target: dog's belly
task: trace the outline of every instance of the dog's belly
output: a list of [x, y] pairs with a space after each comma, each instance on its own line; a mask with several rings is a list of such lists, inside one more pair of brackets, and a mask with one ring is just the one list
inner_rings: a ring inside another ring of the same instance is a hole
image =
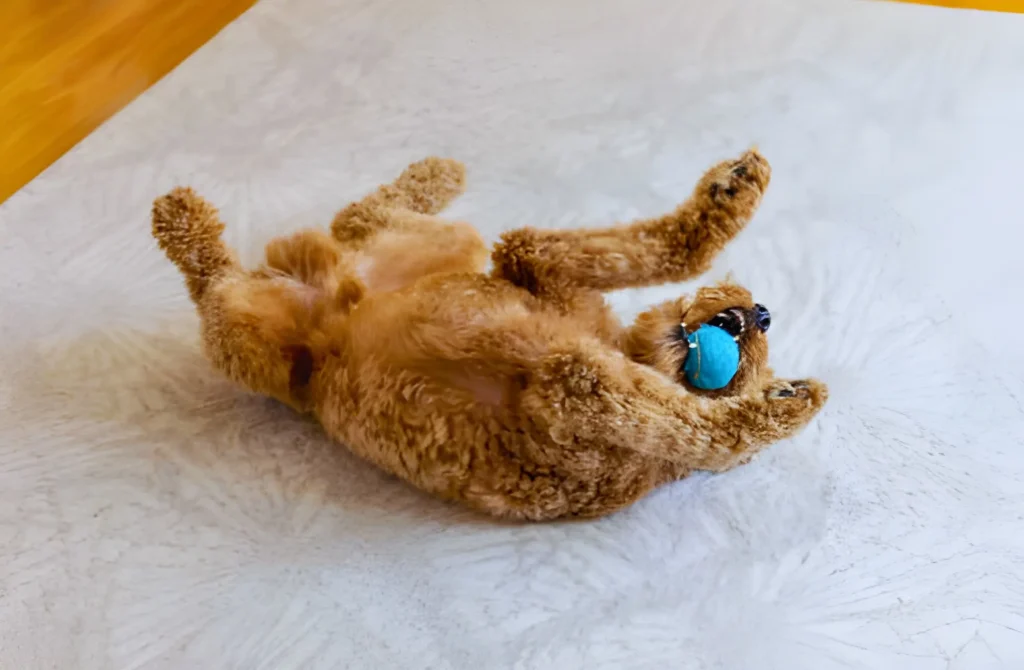
[[423, 370], [440, 361], [456, 362], [472, 359], [482, 365], [499, 364], [503, 359], [514, 360], [542, 352], [565, 333], [578, 330], [572, 319], [563, 314], [554, 314], [526, 291], [504, 281], [477, 274], [454, 274], [427, 277], [400, 291], [368, 297], [353, 310], [348, 321], [350, 356], [354, 361], [373, 360], [385, 363], [388, 370]]
[[[492, 443], [505, 429], [497, 415], [506, 398], [502, 374], [492, 374], [509, 352], [489, 341], [489, 335], [525, 328], [535, 316], [536, 302], [527, 291], [480, 274], [430, 276], [402, 290], [368, 297], [350, 313], [347, 352], [328, 361], [315, 382], [316, 413], [327, 432], [362, 457], [432, 493], [452, 498], [464, 484], [472, 460], [487, 460], [486, 452], [500, 447]], [[468, 355], [489, 368], [483, 374], [469, 370], [478, 366], [464, 364]]]
[[417, 488], [443, 499], [459, 501], [488, 514], [510, 518], [539, 520], [607, 513], [609, 500], [619, 498], [624, 506], [669, 478], [659, 473], [664, 468], [634, 452], [577, 444], [570, 447], [552, 440], [546, 429], [518, 411], [515, 405], [503, 407], [481, 402], [463, 389], [442, 388], [417, 374], [403, 371], [360, 384], [358, 394], [348, 394], [343, 374], [332, 378], [317, 415], [328, 434], [360, 457]]
[[[536, 302], [530, 294], [502, 281], [476, 275], [430, 278], [396, 294], [371, 298], [353, 312], [352, 344], [348, 357], [330, 361], [318, 380], [316, 413], [328, 434], [368, 461], [434, 495], [463, 501], [493, 514], [523, 518], [552, 518], [569, 514], [588, 514], [589, 504], [615, 490], [628, 491], [624, 501], [655, 485], [654, 471], [638, 455], [607, 449], [584, 456], [564, 454], [545, 428], [520, 410], [517, 398], [531, 372], [550, 352], [587, 337], [600, 347], [599, 340], [571, 315], [555, 313]], [[573, 447], [587, 451], [586, 444]]]
[[426, 317], [429, 309], [430, 317], [446, 324], [461, 324], [494, 327], [511, 318], [518, 318], [543, 311], [542, 305], [529, 292], [506, 281], [479, 274], [456, 274], [427, 276], [393, 298], [413, 314]]

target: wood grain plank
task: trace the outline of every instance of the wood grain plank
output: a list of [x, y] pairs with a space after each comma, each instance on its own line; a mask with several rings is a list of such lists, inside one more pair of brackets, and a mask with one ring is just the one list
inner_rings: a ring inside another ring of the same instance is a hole
[[6, 199], [131, 100], [149, 87], [253, 4], [256, 0], [0, 0], [0, 202]]
[[969, 9], [1013, 13], [1024, 13], [1024, 0], [896, 0], [898, 1], [916, 4], [930, 5], [950, 8], [965, 9]]

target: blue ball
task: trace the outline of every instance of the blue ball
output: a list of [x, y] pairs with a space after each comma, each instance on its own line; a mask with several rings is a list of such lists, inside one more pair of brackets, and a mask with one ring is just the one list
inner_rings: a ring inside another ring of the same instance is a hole
[[688, 336], [688, 341], [695, 346], [690, 348], [684, 367], [685, 374], [689, 383], [698, 388], [708, 390], [716, 390], [726, 387], [738, 371], [740, 357], [739, 346], [730, 334], [721, 328], [707, 325], [703, 325]]

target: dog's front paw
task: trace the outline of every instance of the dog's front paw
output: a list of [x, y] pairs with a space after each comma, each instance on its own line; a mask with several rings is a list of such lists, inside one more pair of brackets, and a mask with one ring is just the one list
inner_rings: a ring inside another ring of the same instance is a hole
[[766, 398], [770, 400], [777, 399], [800, 399], [809, 401], [820, 406], [827, 400], [828, 394], [827, 386], [823, 383], [814, 379], [800, 380], [789, 380], [775, 379], [765, 389]]
[[773, 420], [778, 421], [787, 431], [796, 429], [807, 423], [824, 405], [828, 399], [828, 388], [823, 382], [812, 380], [773, 380], [765, 389], [765, 399], [768, 404], [768, 411]]

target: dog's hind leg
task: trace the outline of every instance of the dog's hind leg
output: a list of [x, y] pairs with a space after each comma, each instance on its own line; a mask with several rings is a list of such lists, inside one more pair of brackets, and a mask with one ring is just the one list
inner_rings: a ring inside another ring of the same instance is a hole
[[450, 159], [429, 158], [410, 165], [393, 183], [382, 186], [373, 193], [337, 213], [331, 227], [332, 235], [346, 252], [352, 252], [352, 263], [369, 292], [378, 292], [398, 289], [428, 275], [442, 273], [481, 272], [487, 262], [488, 248], [476, 230], [468, 224], [443, 220], [435, 216], [464, 190], [465, 172], [463, 164]]
[[325, 330], [335, 312], [326, 302], [335, 298], [295, 278], [271, 271], [248, 272], [239, 265], [232, 252], [221, 239], [223, 225], [215, 208], [187, 188], [179, 188], [155, 201], [152, 212], [152, 232], [160, 247], [182, 273], [200, 318], [204, 350], [213, 365], [230, 379], [252, 391], [273, 397], [300, 410], [306, 410], [305, 389], [327, 344]]
[[[465, 168], [459, 161], [431, 157], [408, 166], [394, 182], [382, 186], [364, 198], [347, 206], [336, 214], [331, 225], [331, 232], [335, 239], [348, 247], [357, 248], [365, 244], [377, 233], [381, 231], [442, 225], [442, 222], [435, 222], [429, 217], [439, 213], [453, 200], [463, 192], [465, 187]], [[417, 217], [393, 216], [393, 210], [431, 216]]]

